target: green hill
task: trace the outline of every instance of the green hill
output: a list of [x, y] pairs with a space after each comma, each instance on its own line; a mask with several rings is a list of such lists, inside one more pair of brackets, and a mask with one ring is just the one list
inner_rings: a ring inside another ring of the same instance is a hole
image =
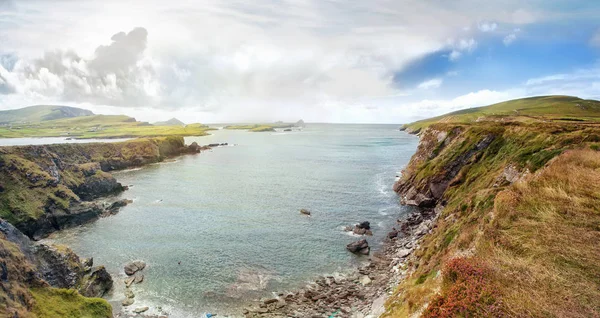
[[79, 108], [66, 106], [48, 105], [38, 105], [34, 106], [31, 106], [19, 109], [0, 111], [0, 124], [25, 123], [29, 123], [46, 121], [60, 119], [95, 115], [91, 111]]
[[172, 118], [166, 121], [156, 122], [151, 125], [158, 126], [185, 126], [185, 123], [184, 123], [176, 118]]
[[568, 96], [541, 96], [512, 100], [482, 107], [471, 108], [453, 112], [436, 117], [419, 121], [405, 125], [403, 128], [409, 131], [416, 132], [434, 123], [441, 122], [467, 123], [474, 122], [478, 120], [484, 120], [505, 121], [518, 121], [522, 122], [535, 121], [573, 121], [582, 122], [591, 121], [593, 122], [600, 121], [600, 101], [592, 100], [585, 100], [580, 98]]

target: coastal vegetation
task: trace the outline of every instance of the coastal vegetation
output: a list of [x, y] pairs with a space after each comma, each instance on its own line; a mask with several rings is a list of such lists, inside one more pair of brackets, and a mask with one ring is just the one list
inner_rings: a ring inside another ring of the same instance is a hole
[[[496, 317], [500, 316], [531, 317], [591, 317], [600, 315], [600, 226], [600, 151], [600, 126], [596, 123], [600, 110], [598, 102], [560, 96], [523, 99], [465, 111], [407, 125], [407, 130], [420, 131], [421, 141], [419, 147], [395, 188], [404, 201], [416, 205], [430, 205], [431, 199], [441, 208], [434, 227], [423, 239], [408, 264], [408, 278], [402, 281], [388, 300], [384, 317], [406, 317], [416, 313], [428, 317]], [[498, 115], [498, 109], [519, 108], [513, 115]]]
[[507, 101], [488, 106], [472, 108], [461, 110], [440, 116], [414, 122], [403, 126], [403, 128], [410, 132], [416, 132], [434, 123], [442, 122], [465, 123], [472, 123], [478, 121], [509, 121], [530, 123], [535, 122], [541, 123], [548, 122], [596, 122], [600, 121], [600, 102], [595, 100], [586, 100], [575, 97], [567, 96], [540, 96]]
[[237, 130], [246, 130], [252, 132], [272, 132], [278, 129], [288, 129], [296, 127], [304, 127], [305, 125], [304, 120], [300, 120], [295, 123], [289, 123], [279, 122], [268, 124], [251, 124], [229, 125], [224, 127], [224, 129]]
[[[123, 115], [96, 115], [83, 109], [61, 106], [35, 106], [21, 109], [0, 112], [0, 138], [35, 137], [66, 137], [79, 139], [100, 138], [125, 138], [171, 136], [205, 136], [211, 128], [202, 124], [178, 125], [173, 120], [153, 125], [146, 122], [138, 122], [134, 118]], [[12, 120], [4, 122], [4, 116]], [[65, 109], [70, 111], [64, 116]]]

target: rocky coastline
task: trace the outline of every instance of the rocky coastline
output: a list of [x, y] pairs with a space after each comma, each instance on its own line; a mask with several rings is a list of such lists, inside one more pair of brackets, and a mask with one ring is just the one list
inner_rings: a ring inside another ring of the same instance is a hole
[[[44, 306], [57, 307], [62, 300], [73, 305], [79, 302], [84, 306], [90, 306], [90, 310], [98, 310], [95, 315], [109, 317], [110, 307], [104, 300], [97, 298], [86, 300], [80, 296], [70, 296], [72, 291], [86, 297], [102, 297], [113, 288], [113, 279], [103, 266], [95, 266], [92, 258], [82, 259], [66, 246], [42, 244], [36, 241], [56, 231], [90, 222], [116, 213], [132, 201], [119, 198], [115, 195], [127, 190], [108, 172], [142, 166], [182, 155], [199, 153], [215, 146], [185, 145], [182, 136], [133, 140], [115, 143], [67, 144], [0, 147], [0, 222], [0, 286], [4, 292], [0, 297], [6, 308], [0, 308], [0, 313], [6, 313], [13, 317], [27, 316], [29, 312], [35, 311]], [[51, 298], [50, 303], [43, 303], [41, 296]]]
[[385, 302], [394, 290], [400, 281], [411, 273], [412, 253], [419, 248], [420, 240], [431, 231], [439, 214], [444, 207], [440, 204], [424, 208], [410, 202], [406, 205], [415, 206], [414, 211], [402, 218], [397, 220], [397, 226], [387, 234], [382, 246], [368, 257], [363, 255], [365, 262], [350, 274], [342, 275], [328, 275], [317, 279], [303, 288], [292, 292], [279, 292], [268, 298], [257, 301], [245, 308], [242, 313], [247, 318], [268, 317], [351, 317], [355, 318], [378, 317], [385, 312]]

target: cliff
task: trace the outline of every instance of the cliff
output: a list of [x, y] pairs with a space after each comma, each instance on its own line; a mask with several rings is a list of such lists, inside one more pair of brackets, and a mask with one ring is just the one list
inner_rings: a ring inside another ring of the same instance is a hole
[[72, 251], [65, 247], [53, 247], [35, 244], [28, 238], [6, 221], [0, 219], [0, 316], [5, 317], [112, 317], [112, 308], [106, 301], [100, 298], [87, 298], [81, 295], [92, 297], [99, 297], [105, 294], [112, 286], [112, 279], [102, 266], [92, 267], [93, 263], [91, 259], [82, 261]]
[[140, 139], [116, 143], [66, 144], [27, 146], [0, 147], [0, 217], [5, 219], [31, 238], [38, 239], [54, 231], [84, 223], [97, 218], [104, 214], [113, 212], [116, 206], [107, 206], [92, 200], [124, 191], [124, 188], [108, 171], [128, 168], [161, 161], [165, 158], [191, 152], [198, 152], [200, 148], [196, 145], [186, 147], [182, 137], [162, 137], [164, 138]]
[[600, 127], [595, 124], [583, 124], [560, 122], [523, 122], [516, 120], [481, 120], [468, 123], [445, 122], [441, 121], [422, 128], [420, 146], [394, 187], [403, 203], [420, 207], [424, 213], [438, 213], [435, 223], [413, 254], [406, 269], [408, 278], [402, 281], [387, 302], [384, 317], [407, 317], [412, 315], [428, 317], [497, 317], [502, 316], [525, 317], [591, 317], [600, 315], [600, 199]]

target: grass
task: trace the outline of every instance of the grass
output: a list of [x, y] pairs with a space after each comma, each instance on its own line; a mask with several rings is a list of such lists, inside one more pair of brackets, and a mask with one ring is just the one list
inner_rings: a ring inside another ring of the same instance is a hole
[[530, 122], [548, 121], [563, 122], [596, 122], [600, 121], [600, 102], [593, 100], [584, 100], [579, 98], [567, 96], [540, 96], [513, 100], [482, 107], [471, 108], [454, 112], [440, 116], [415, 122], [403, 126], [410, 131], [419, 131], [435, 123], [472, 123], [478, 120], [495, 121], [507, 121]]
[[34, 288], [30, 290], [35, 302], [32, 312], [38, 317], [51, 318], [93, 318], [112, 317], [112, 309], [110, 305], [106, 300], [99, 298], [87, 298], [82, 296], [74, 290], [66, 289], [42, 288]]
[[247, 130], [251, 132], [270, 132], [275, 131], [276, 128], [288, 128], [295, 127], [295, 125], [294, 124], [282, 123], [277, 123], [273, 124], [251, 124], [233, 125], [225, 126], [224, 129], [237, 130]]
[[69, 137], [81, 139], [98, 138], [123, 138], [146, 137], [169, 136], [203, 136], [209, 134], [206, 132], [213, 129], [205, 125], [199, 124], [192, 124], [184, 126], [175, 126], [171, 125], [157, 126], [142, 122], [138, 122], [133, 118], [122, 115], [93, 115], [78, 117], [61, 119], [8, 126], [0, 126], [0, 138], [33, 137]]
[[[401, 283], [387, 303], [386, 317], [406, 317], [416, 313], [429, 317], [498, 317], [600, 317], [600, 152], [596, 151], [600, 127], [574, 121], [557, 121], [541, 123], [480, 121], [466, 124], [452, 123], [435, 123], [422, 133], [419, 149], [404, 172], [402, 180], [425, 192], [433, 180], [448, 184], [442, 199], [446, 204], [432, 232], [424, 238], [409, 265], [411, 276]], [[521, 181], [512, 184], [506, 180], [507, 171], [516, 170]], [[476, 149], [485, 137], [493, 139], [486, 148]], [[459, 276], [474, 271], [474, 276]], [[442, 270], [442, 276], [430, 274]]]

